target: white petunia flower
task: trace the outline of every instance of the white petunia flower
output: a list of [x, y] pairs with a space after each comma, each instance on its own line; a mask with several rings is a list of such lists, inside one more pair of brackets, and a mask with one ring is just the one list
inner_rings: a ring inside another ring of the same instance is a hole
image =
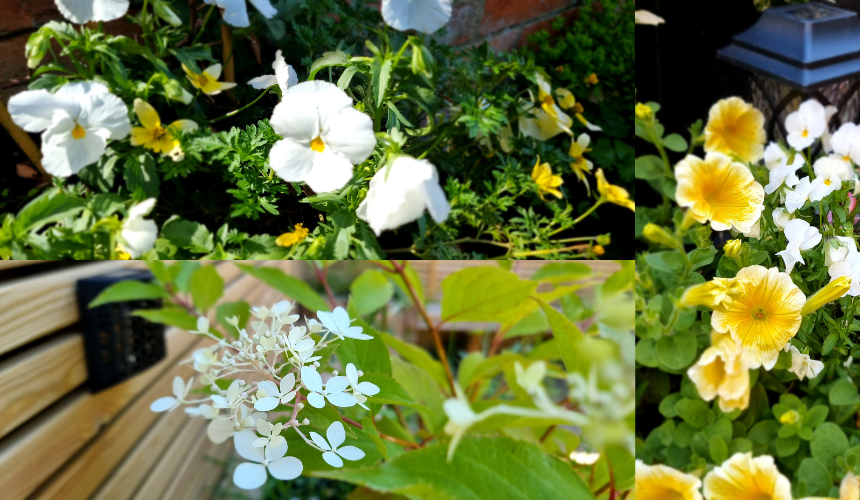
[[381, 10], [384, 21], [390, 26], [397, 30], [404, 31], [411, 29], [428, 34], [432, 34], [448, 22], [452, 12], [452, 0], [383, 0]]
[[783, 159], [787, 159], [787, 155], [777, 143], [772, 142], [765, 148], [764, 155], [764, 162], [768, 170], [773, 170], [781, 165]]
[[786, 195], [785, 206], [789, 213], [792, 213], [803, 206], [809, 199], [810, 193], [813, 187], [808, 176], [807, 176], [800, 179], [798, 184], [795, 187], [793, 191], [789, 191]]
[[151, 411], [156, 412], [161, 412], [170, 411], [178, 407], [181, 403], [185, 402], [185, 398], [189, 392], [193, 383], [193, 377], [189, 379], [187, 383], [183, 381], [182, 377], [176, 376], [173, 382], [173, 392], [174, 396], [169, 396], [160, 398], [154, 401], [150, 406]]
[[[207, 435], [213, 443], [218, 444], [224, 442], [236, 433], [246, 429], [251, 429], [255, 428], [257, 420], [266, 418], [266, 413], [252, 412], [249, 406], [244, 404], [240, 404], [236, 413], [231, 416], [227, 416], [223, 418], [217, 418], [211, 421], [207, 429]], [[214, 409], [217, 413], [220, 410]]]
[[600, 453], [591, 453], [578, 451], [574, 451], [570, 453], [570, 459], [580, 465], [592, 465], [596, 463], [600, 456]]
[[783, 258], [786, 268], [785, 272], [790, 274], [796, 262], [805, 263], [800, 252], [813, 248], [821, 241], [822, 237], [817, 227], [813, 227], [807, 222], [801, 219], [793, 219], [787, 223], [785, 228], [784, 233], [788, 242], [785, 250], [776, 253]]
[[275, 61], [274, 61], [271, 67], [275, 70], [275, 75], [266, 75], [255, 78], [247, 83], [254, 88], [260, 90], [276, 85], [280, 87], [282, 95], [291, 87], [298, 84], [298, 80], [296, 72], [291, 66], [286, 63], [281, 50], [277, 50]]
[[[245, 0], [204, 0], [204, 4], [215, 5], [224, 10], [222, 16], [224, 21], [231, 26], [243, 28], [250, 26]], [[276, 15], [278, 11], [272, 6], [270, 0], [249, 0], [254, 6], [265, 18], [270, 19]]]
[[780, 230], [784, 231], [786, 224], [792, 219], [792, 215], [783, 207], [778, 207], [773, 210], [772, 215], [774, 223]]
[[98, 161], [105, 152], [108, 139], [120, 140], [128, 136], [131, 130], [127, 107], [118, 97], [110, 93], [107, 87], [99, 83], [89, 82], [77, 82], [64, 85], [54, 95], [44, 90], [24, 91], [12, 97], [8, 104], [8, 110], [14, 122], [28, 132], [42, 132], [42, 144], [43, 164], [47, 172], [55, 176], [66, 177], [75, 174], [85, 167]]
[[803, 158], [800, 154], [796, 154], [792, 163], [788, 165], [788, 157], [784, 157], [779, 160], [779, 164], [769, 172], [769, 182], [764, 189], [767, 194], [771, 194], [784, 184], [789, 187], [795, 186], [800, 182], [796, 175], [796, 170], [804, 166], [805, 162]]
[[276, 446], [266, 446], [264, 450], [258, 447], [254, 447], [253, 443], [256, 439], [254, 432], [245, 430], [234, 435], [234, 445], [238, 454], [247, 460], [255, 463], [246, 462], [239, 465], [234, 472], [233, 477], [234, 484], [243, 489], [253, 489], [258, 488], [264, 484], [267, 478], [266, 469], [275, 479], [290, 480], [300, 476], [304, 467], [298, 458], [285, 456], [289, 446], [285, 440]]
[[263, 381], [259, 383], [257, 397], [258, 399], [254, 405], [254, 408], [260, 411], [271, 411], [280, 404], [286, 404], [293, 400], [297, 392], [295, 385], [295, 374], [290, 372], [280, 381], [280, 388], [271, 381]]
[[787, 369], [796, 374], [798, 379], [802, 381], [806, 377], [812, 379], [818, 376], [824, 366], [823, 362], [811, 359], [809, 355], [803, 354], [794, 346], [790, 344], [789, 349], [791, 353], [792, 361], [791, 367]]
[[835, 263], [828, 268], [828, 274], [831, 276], [832, 280], [840, 277], [847, 276], [851, 278], [851, 286], [846, 294], [855, 297], [860, 295], [860, 253], [855, 252], [848, 255], [843, 261]]
[[342, 340], [346, 337], [361, 340], [368, 340], [374, 337], [362, 333], [362, 327], [354, 326], [350, 326], [351, 321], [345, 309], [341, 307], [336, 307], [333, 312], [318, 311], [317, 316], [327, 330]]
[[320, 448], [327, 450], [323, 454], [323, 459], [330, 465], [334, 467], [339, 468], [343, 466], [343, 462], [341, 458], [352, 461], [360, 460], [365, 457], [365, 453], [360, 449], [354, 446], [338, 447], [345, 442], [345, 431], [343, 425], [340, 421], [334, 421], [328, 428], [326, 432], [327, 441], [320, 435], [312, 431], [309, 433], [314, 443]]
[[842, 125], [832, 136], [830, 143], [833, 153], [830, 157], [835, 157], [842, 160], [847, 163], [854, 161], [855, 164], [860, 164], [860, 126], [850, 122]]
[[366, 410], [370, 409], [363, 404], [367, 401], [367, 396], [373, 396], [379, 393], [380, 389], [373, 383], [365, 381], [359, 383], [358, 381], [360, 374], [353, 363], [349, 363], [346, 367], [346, 377], [353, 390], [353, 394], [359, 405]]
[[153, 248], [155, 242], [158, 236], [158, 229], [154, 221], [149, 219], [144, 219], [152, 210], [156, 202], [156, 198], [150, 198], [142, 202], [137, 203], [130, 208], [128, 216], [123, 222], [121, 231], [119, 235], [119, 245], [120, 249], [126, 252], [133, 258], [137, 258]]
[[407, 156], [397, 156], [389, 168], [383, 167], [371, 179], [366, 197], [358, 207], [356, 215], [367, 222], [377, 235], [387, 229], [394, 229], [419, 218], [426, 209], [437, 223], [445, 222], [450, 212], [450, 207], [439, 181], [435, 167], [428, 160], [420, 160]]
[[242, 384], [240, 380], [234, 380], [227, 389], [225, 397], [217, 394], [210, 395], [210, 399], [216, 404], [212, 405], [216, 408], [224, 408], [226, 409], [238, 407], [243, 402], [245, 398], [241, 390], [241, 386]]
[[129, 0], [54, 0], [58, 9], [65, 18], [76, 24], [83, 24], [94, 21], [110, 21], [121, 18], [127, 13], [129, 6]]
[[835, 106], [829, 105], [825, 107], [825, 120], [827, 125], [824, 132], [821, 137], [822, 143], [823, 148], [825, 152], [832, 152], [832, 148], [830, 143], [832, 135], [829, 129], [829, 125], [831, 117], [836, 114], [838, 110]]
[[354, 406], [357, 402], [354, 396], [344, 392], [349, 383], [346, 377], [340, 376], [336, 376], [329, 379], [324, 388], [321, 377], [313, 367], [309, 366], [303, 366], [301, 370], [302, 381], [309, 392], [307, 396], [308, 403], [312, 406], [319, 409], [324, 407], [326, 398], [333, 406], [346, 407]]
[[271, 167], [284, 180], [290, 182], [304, 182], [316, 192], [328, 192], [340, 189], [352, 178], [354, 165], [364, 162], [375, 148], [376, 139], [370, 117], [352, 107], [352, 98], [333, 84], [320, 81], [301, 82], [284, 93], [282, 100], [274, 109], [270, 122], [273, 128], [283, 139], [277, 142], [270, 151], [269, 159]]
[[833, 264], [843, 261], [852, 253], [857, 253], [857, 247], [855, 242], [852, 237], [836, 236], [825, 240], [825, 266], [829, 267]]
[[212, 420], [218, 417], [219, 413], [219, 410], [214, 408], [210, 405], [206, 404], [202, 404], [196, 407], [187, 407], [184, 409], [187, 414], [193, 417], [196, 416], [200, 416], [208, 420]]
[[256, 424], [257, 432], [263, 435], [263, 437], [258, 437], [252, 444], [252, 446], [260, 448], [267, 446], [277, 447], [281, 444], [286, 442], [285, 438], [280, 434], [283, 429], [283, 424], [281, 423], [272, 424], [264, 419], [257, 419]]
[[802, 150], [812, 145], [817, 139], [823, 135], [827, 128], [826, 121], [826, 115], [824, 107], [817, 100], [811, 99], [801, 104], [798, 110], [788, 115], [785, 122], [786, 131], [788, 132], [787, 141], [791, 146], [797, 150]]

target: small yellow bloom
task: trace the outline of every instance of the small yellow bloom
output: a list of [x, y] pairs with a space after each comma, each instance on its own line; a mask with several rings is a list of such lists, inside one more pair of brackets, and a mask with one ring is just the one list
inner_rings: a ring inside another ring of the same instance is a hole
[[178, 130], [193, 130], [198, 127], [195, 122], [186, 119], [174, 121], [166, 128], [162, 126], [160, 118], [157, 112], [151, 105], [140, 99], [135, 99], [134, 104], [135, 114], [143, 127], [133, 127], [131, 137], [131, 144], [135, 146], [139, 145], [158, 153], [169, 155], [179, 150], [180, 144], [173, 134]]
[[547, 163], [540, 164], [539, 156], [533, 170], [531, 177], [538, 186], [540, 197], [545, 201], [544, 194], [547, 193], [551, 194], [558, 198], [562, 198], [562, 193], [556, 188], [564, 183], [561, 176], [552, 174], [551, 166]]
[[587, 190], [590, 196], [590, 188], [586, 173], [590, 174], [593, 167], [593, 163], [584, 157], [584, 153], [591, 151], [589, 147], [591, 137], [584, 133], [578, 137], [576, 141], [571, 140], [571, 145], [569, 151], [569, 155], [575, 159], [575, 163], [570, 163], [571, 168], [581, 182], [585, 183]]
[[710, 500], [792, 500], [791, 487], [789, 480], [778, 471], [772, 456], [764, 455], [754, 458], [751, 453], [736, 453], [721, 465], [708, 473], [704, 480], [704, 496]]
[[642, 235], [649, 241], [669, 247], [677, 247], [678, 245], [676, 240], [663, 228], [655, 224], [649, 222], [644, 226]]
[[718, 152], [726, 154], [732, 152], [742, 159], [747, 162], [756, 162], [763, 157], [766, 138], [764, 127], [764, 117], [762, 113], [751, 105], [739, 98], [733, 97], [719, 101], [710, 108], [709, 119], [705, 129], [705, 143], [704, 148], [707, 153]]
[[735, 279], [740, 288], [740, 292], [727, 310], [715, 310], [711, 317], [711, 326], [720, 333], [729, 333], [751, 360], [750, 367], [755, 369], [762, 365], [767, 370], [772, 369], [777, 360], [779, 352], [797, 332], [802, 320], [801, 313], [806, 299], [803, 293], [792, 281], [788, 274], [781, 272], [776, 267], [768, 269], [762, 266], [756, 265], [741, 269]]
[[727, 278], [715, 278], [708, 282], [688, 288], [680, 300], [680, 304], [686, 307], [705, 306], [715, 310], [727, 310], [731, 307], [733, 300], [739, 296], [742, 290], [735, 279]]
[[597, 75], [594, 73], [591, 74], [585, 78], [584, 82], [590, 85], [595, 85], [600, 82], [599, 81]]
[[632, 210], [635, 212], [635, 205], [634, 201], [629, 199], [629, 194], [625, 189], [618, 186], [612, 185], [607, 182], [603, 173], [602, 169], [598, 169], [595, 174], [598, 182], [597, 189], [603, 199], [610, 202]]
[[836, 300], [845, 295], [851, 287], [851, 276], [842, 276], [834, 279], [818, 291], [808, 298], [801, 311], [802, 316], [813, 312], [822, 306], [828, 303]]
[[278, 246], [287, 247], [291, 246], [305, 239], [310, 232], [300, 223], [297, 223], [294, 228], [294, 231], [282, 234], [276, 239], [276, 243]]
[[221, 64], [216, 64], [204, 70], [203, 73], [199, 74], [193, 72], [183, 64], [183, 68], [189, 81], [196, 88], [208, 95], [218, 95], [222, 90], [226, 90], [235, 87], [237, 83], [227, 82], [219, 82], [217, 81], [221, 74], [222, 68]]
[[699, 478], [664, 465], [656, 465], [650, 466], [638, 460], [635, 463], [635, 493], [637, 500], [702, 500], [702, 495], [699, 491], [701, 484]]
[[563, 73], [564, 71], [564, 66], [562, 65], [560, 65], [556, 67], [555, 70], [557, 73]]
[[795, 410], [789, 410], [781, 415], [779, 418], [779, 421], [784, 424], [794, 425], [800, 418], [799, 413]]
[[603, 246], [598, 244], [592, 247], [592, 250], [595, 255], [600, 256], [604, 255], [605, 254], [605, 250]]
[[749, 406], [750, 390], [750, 381], [748, 368], [743, 354], [730, 335], [712, 332], [712, 346], [706, 349], [698, 360], [687, 372], [689, 378], [695, 385], [700, 395], [704, 400], [710, 401], [719, 396], [719, 404], [722, 411], [729, 412], [738, 409], [744, 410]]
[[652, 108], [645, 104], [641, 103], [637, 103], [635, 107], [635, 116], [641, 119], [644, 120], [650, 119], [653, 115], [653, 111]]
[[699, 222], [704, 223], [710, 220], [713, 230], [727, 230], [733, 227], [739, 232], [748, 233], [759, 219], [764, 208], [764, 189], [755, 179], [747, 167], [739, 162], [734, 162], [727, 156], [720, 153], [709, 153], [703, 160], [693, 155], [688, 156], [676, 165], [675, 174], [678, 184], [676, 190], [676, 199], [680, 207], [689, 207], [692, 214]]
[[564, 109], [570, 109], [574, 107], [576, 103], [574, 95], [568, 90], [564, 88], [557, 88], [555, 92], [559, 100], [559, 105]]
[[723, 248], [726, 256], [731, 258], [735, 258], [739, 255], [742, 248], [742, 242], [738, 239], [732, 239], [725, 244]]
[[131, 260], [131, 255], [128, 253], [118, 248], [115, 252], [116, 261], [117, 260]]

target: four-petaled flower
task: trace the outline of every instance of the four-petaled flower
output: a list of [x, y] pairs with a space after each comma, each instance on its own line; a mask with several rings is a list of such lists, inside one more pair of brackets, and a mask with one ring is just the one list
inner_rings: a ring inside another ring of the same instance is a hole
[[362, 327], [354, 326], [350, 326], [351, 321], [345, 309], [341, 307], [337, 307], [333, 312], [318, 311], [317, 316], [324, 326], [330, 332], [342, 340], [346, 337], [361, 340], [368, 340], [374, 337], [362, 333]]
[[325, 461], [330, 465], [334, 467], [339, 468], [343, 466], [342, 458], [347, 460], [354, 461], [360, 460], [365, 457], [365, 453], [360, 449], [354, 446], [350, 446], [338, 447], [345, 442], [345, 431], [343, 425], [340, 421], [334, 421], [327, 429], [326, 434], [328, 441], [320, 435], [312, 431], [309, 433], [314, 443], [319, 447], [325, 450], [322, 456]]
[[253, 431], [245, 430], [234, 434], [234, 445], [238, 454], [247, 460], [255, 463], [244, 462], [235, 469], [233, 476], [233, 482], [241, 489], [256, 489], [265, 483], [267, 476], [266, 469], [275, 479], [288, 480], [294, 479], [302, 474], [303, 466], [298, 458], [285, 456], [289, 446], [285, 440], [276, 446], [269, 445], [263, 448], [252, 446], [257, 437]]
[[173, 392], [174, 396], [168, 396], [160, 398], [151, 403], [150, 408], [152, 412], [161, 412], [170, 411], [178, 407], [181, 403], [185, 402], [184, 398], [186, 397], [191, 388], [193, 381], [193, 377], [189, 379], [186, 384], [181, 377], [176, 375], [173, 382]]
[[241, 381], [237, 380], [234, 380], [227, 389], [226, 393], [226, 397], [216, 394], [209, 396], [215, 404], [213, 406], [216, 408], [234, 408], [240, 405], [244, 399], [241, 389]]
[[304, 366], [301, 370], [301, 374], [302, 382], [308, 390], [307, 400], [310, 405], [316, 408], [324, 408], [326, 399], [335, 406], [344, 407], [354, 406], [357, 402], [355, 397], [347, 393], [343, 392], [349, 384], [348, 378], [341, 376], [336, 376], [329, 379], [324, 389], [320, 376], [314, 368], [309, 366]]
[[358, 382], [360, 374], [353, 363], [349, 363], [346, 367], [346, 377], [353, 390], [353, 394], [359, 405], [366, 410], [370, 410], [363, 403], [367, 401], [367, 396], [374, 396], [380, 392], [379, 387], [369, 381]]
[[257, 397], [258, 399], [254, 405], [254, 408], [260, 411], [268, 411], [272, 410], [280, 404], [286, 404], [293, 400], [297, 392], [295, 388], [295, 374], [290, 372], [280, 381], [280, 389], [274, 382], [266, 380], [259, 383]]
[[280, 434], [284, 427], [282, 423], [272, 424], [264, 419], [256, 419], [256, 424], [257, 432], [263, 435], [263, 437], [258, 437], [251, 445], [255, 447], [262, 447], [269, 446], [276, 447], [286, 442], [285, 438]]

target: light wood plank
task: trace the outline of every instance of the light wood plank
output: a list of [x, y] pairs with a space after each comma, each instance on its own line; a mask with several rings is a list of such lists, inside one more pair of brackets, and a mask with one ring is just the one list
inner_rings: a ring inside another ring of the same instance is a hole
[[0, 270], [4, 270], [13, 268], [42, 263], [44, 263], [47, 261], [35, 260], [17, 260], [15, 261], [0, 261]]
[[164, 498], [163, 492], [169, 487], [174, 476], [177, 472], [181, 473], [187, 467], [191, 450], [201, 443], [205, 436], [201, 431], [205, 431], [206, 420], [194, 418], [185, 422], [180, 431], [139, 489], [133, 499], [138, 500], [147, 500]]
[[[205, 426], [198, 431], [197, 436], [189, 449], [185, 451], [185, 455], [180, 467], [176, 468], [173, 475], [159, 498], [179, 500], [193, 498], [192, 493], [202, 481], [205, 470], [205, 457], [210, 449], [211, 442], [206, 435]], [[137, 497], [141, 500], [154, 497]]]
[[63, 335], [35, 348], [31, 349], [0, 364], [0, 385], [6, 389], [0, 392], [0, 439], [4, 436], [87, 380], [87, 369], [82, 335], [76, 332]]

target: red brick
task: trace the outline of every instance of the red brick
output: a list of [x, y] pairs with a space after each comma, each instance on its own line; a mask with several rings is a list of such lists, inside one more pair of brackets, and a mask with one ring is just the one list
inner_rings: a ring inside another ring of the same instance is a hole
[[[554, 30], [552, 26], [555, 21], [559, 16], [555, 16], [551, 18], [529, 24], [522, 28], [522, 35], [518, 45], [522, 46], [528, 44], [528, 37], [538, 31], [543, 30], [549, 31], [551, 35], [555, 35], [559, 34], [559, 30]], [[566, 26], [570, 26], [579, 16], [579, 9], [577, 8], [565, 12], [559, 15], [565, 18], [565, 22], [562, 28], [562, 32]]]
[[453, 6], [451, 18], [446, 26], [448, 34], [445, 42], [455, 45], [460, 45], [474, 38], [475, 25], [477, 24], [478, 14], [478, 10], [475, 5], [469, 4], [462, 4]]
[[53, 19], [57, 19], [62, 16], [57, 9], [53, 0], [0, 0], [0, 33], [5, 33], [12, 32], [23, 29], [33, 28]]
[[553, 11], [562, 9], [572, 4], [572, 0], [485, 0], [484, 12], [479, 31], [479, 35], [486, 35], [510, 26], [522, 23]]
[[25, 54], [25, 46], [30, 34], [23, 34], [6, 40], [0, 41], [0, 61], [3, 61], [0, 65], [0, 84], [6, 83], [12, 80], [28, 77], [28, 73]]
[[516, 47], [520, 38], [521, 31], [517, 29], [493, 36], [487, 39], [488, 44], [497, 52], [506, 52]]

